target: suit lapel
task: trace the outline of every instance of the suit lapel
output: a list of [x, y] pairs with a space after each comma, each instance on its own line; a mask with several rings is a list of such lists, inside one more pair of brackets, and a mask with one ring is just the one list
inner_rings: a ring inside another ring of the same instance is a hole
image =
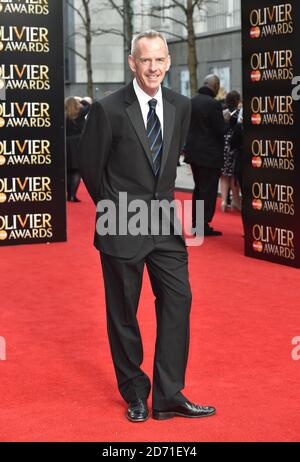
[[130, 119], [134, 129], [142, 145], [147, 158], [150, 164], [152, 171], [153, 169], [153, 165], [152, 156], [146, 131], [144, 123], [142, 114], [139, 103], [134, 91], [132, 82], [125, 88], [125, 99], [128, 104], [129, 102], [128, 108], [127, 106], [126, 111]]
[[174, 129], [175, 119], [175, 115], [176, 111], [175, 106], [168, 101], [164, 96], [164, 90], [163, 92], [164, 121], [163, 138], [163, 150], [160, 170], [159, 177], [160, 178], [163, 172], [169, 153], [170, 146]]
[[[132, 82], [125, 87], [125, 100], [128, 104], [126, 111], [130, 119], [134, 129], [143, 147], [146, 156], [153, 172], [153, 165], [152, 156], [146, 131], [139, 103], [134, 91]], [[167, 99], [163, 88], [162, 87], [163, 97], [164, 122], [163, 133], [163, 148], [160, 172], [158, 177], [160, 178], [163, 172], [168, 156], [174, 128], [176, 110], [174, 105], [170, 102]]]

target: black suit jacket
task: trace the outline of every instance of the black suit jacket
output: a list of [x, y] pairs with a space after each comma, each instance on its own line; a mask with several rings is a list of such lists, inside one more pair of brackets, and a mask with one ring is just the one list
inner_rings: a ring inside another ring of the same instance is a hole
[[[80, 168], [83, 180], [95, 204], [106, 199], [112, 200], [116, 207], [116, 235], [99, 236], [96, 230], [94, 242], [96, 248], [107, 254], [124, 258], [133, 258], [140, 249], [144, 242], [145, 236], [120, 235], [118, 231], [119, 201], [119, 192], [126, 192], [129, 200], [142, 199], [148, 203], [153, 199], [173, 201], [177, 163], [181, 148], [185, 142], [190, 120], [190, 100], [166, 88], [162, 88], [164, 115], [163, 140], [163, 148], [160, 172], [157, 179], [154, 174], [152, 158], [147, 135], [139, 103], [132, 82], [126, 86], [92, 105], [80, 143]], [[96, 222], [101, 213], [97, 211]], [[128, 212], [128, 220], [133, 215]]]
[[185, 148], [186, 154], [185, 160], [189, 163], [193, 163], [201, 167], [206, 167], [219, 169], [222, 168], [224, 160], [224, 139], [225, 125], [221, 103], [215, 100], [213, 93], [208, 87], [204, 86], [199, 89], [198, 94], [192, 98], [192, 111], [190, 127]]

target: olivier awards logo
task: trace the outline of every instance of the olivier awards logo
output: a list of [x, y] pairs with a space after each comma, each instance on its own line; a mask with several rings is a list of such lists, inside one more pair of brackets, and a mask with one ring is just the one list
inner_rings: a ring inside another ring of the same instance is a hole
[[17, 177], [13, 177], [11, 178], [0, 178], [0, 204], [6, 202], [10, 203], [13, 202], [43, 202], [52, 200], [51, 179], [48, 177], [27, 177], [23, 178]]
[[40, 140], [26, 139], [21, 141], [19, 140], [8, 140], [0, 141], [0, 167], [4, 165], [50, 165], [52, 160], [51, 155], [51, 144], [49, 140]]
[[251, 162], [253, 168], [272, 169], [282, 170], [289, 171], [294, 171], [295, 166], [294, 159], [294, 143], [289, 140], [271, 140], [253, 139], [251, 147], [251, 153], [252, 157]]
[[252, 228], [252, 232], [253, 242], [252, 246], [254, 251], [263, 254], [275, 256], [289, 260], [295, 260], [295, 252], [294, 241], [295, 237], [293, 231], [288, 229], [261, 225], [256, 223]]
[[269, 183], [255, 182], [252, 186], [252, 208], [258, 211], [270, 212], [292, 216], [295, 214], [294, 201], [294, 188], [290, 185], [273, 184]]
[[[54, 22], [49, 18], [55, 14], [59, 19], [63, 11], [63, 2], [44, 0], [0, 0], [0, 245], [12, 245], [34, 241], [45, 242], [60, 239], [65, 240], [65, 223], [64, 206], [65, 193], [61, 190], [62, 202], [57, 196], [61, 189], [55, 190], [59, 181], [64, 180], [64, 163], [62, 157], [54, 158], [53, 148], [60, 151], [63, 143], [63, 125], [64, 116], [52, 100], [61, 94], [56, 90], [63, 84], [63, 73], [62, 69], [63, 53], [61, 47], [52, 50], [53, 33], [61, 44], [62, 38], [62, 21]], [[56, 231], [53, 211], [48, 209], [55, 207], [55, 215], [62, 225]], [[53, 60], [56, 79], [52, 79], [51, 66]], [[55, 118], [57, 129], [53, 132], [53, 118]], [[50, 167], [55, 163], [54, 170]]]
[[27, 127], [36, 128], [47, 128], [51, 126], [50, 117], [50, 107], [49, 103], [43, 102], [26, 102], [22, 103], [14, 102], [0, 102], [0, 128], [5, 127], [3, 126], [12, 128], [16, 127], [21, 128]]
[[44, 27], [18, 26], [0, 26], [0, 52], [26, 52], [45, 53], [49, 52], [49, 46], [48, 29]]
[[0, 64], [0, 86], [6, 90], [35, 90], [33, 91], [50, 90], [49, 73], [49, 66], [45, 65], [40, 65], [36, 64], [32, 65], [25, 64], [21, 65], [13, 64]]
[[294, 124], [293, 97], [289, 95], [285, 95], [281, 96], [265, 96], [253, 97], [251, 100], [251, 109], [252, 113], [251, 118], [251, 123], [254, 125], [283, 125], [285, 126]]
[[0, 216], [0, 240], [7, 240], [30, 239], [45, 238], [50, 238], [53, 236], [52, 221], [52, 215], [48, 213], [42, 214], [28, 214], [23, 215], [19, 214]]
[[17, 13], [21, 14], [44, 15], [48, 15], [49, 11], [48, 0], [0, 0], [0, 13], [6, 13], [15, 14]]
[[292, 50], [279, 50], [253, 53], [250, 60], [251, 70], [251, 80], [255, 82], [273, 80], [290, 80], [294, 78], [293, 69], [293, 54]]
[[0, 0], [0, 13], [16, 14], [17, 13], [21, 14], [40, 15], [48, 15], [49, 11], [48, 0]]
[[282, 4], [251, 10], [249, 19], [251, 27], [250, 30], [250, 37], [253, 39], [257, 39], [263, 37], [285, 35], [293, 33], [294, 28], [293, 25], [293, 11], [291, 3], [282, 3]]

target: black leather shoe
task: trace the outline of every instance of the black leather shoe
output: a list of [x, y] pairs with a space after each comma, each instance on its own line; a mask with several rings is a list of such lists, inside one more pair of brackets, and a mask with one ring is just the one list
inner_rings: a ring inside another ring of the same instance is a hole
[[187, 401], [182, 403], [179, 403], [166, 409], [162, 411], [156, 410], [153, 409], [152, 414], [152, 418], [159, 420], [163, 420], [172, 418], [176, 416], [191, 418], [197, 418], [210, 416], [216, 413], [216, 408], [209, 406], [200, 406], [196, 404]]
[[129, 402], [128, 409], [126, 415], [129, 421], [134, 422], [142, 422], [146, 421], [149, 417], [149, 410], [148, 408], [146, 399], [139, 399]]
[[70, 202], [82, 202], [75, 196], [71, 196], [69, 199]]
[[221, 236], [223, 233], [219, 231], [215, 230], [211, 227], [209, 227], [204, 229], [204, 236]]

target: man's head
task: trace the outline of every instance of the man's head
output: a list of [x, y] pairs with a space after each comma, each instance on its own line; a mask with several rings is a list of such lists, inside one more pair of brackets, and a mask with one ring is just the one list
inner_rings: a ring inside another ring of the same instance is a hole
[[210, 74], [206, 76], [203, 83], [204, 83], [204, 86], [207, 86], [214, 94], [215, 97], [218, 94], [220, 86], [220, 80], [218, 76], [214, 74]]
[[165, 38], [161, 33], [154, 31], [148, 31], [138, 35], [133, 39], [132, 44], [131, 53], [128, 58], [130, 68], [134, 74], [139, 85], [146, 93], [153, 97], [157, 92], [161, 83], [170, 67], [170, 56], [168, 50], [168, 46]]
[[227, 94], [225, 102], [226, 102], [226, 106], [231, 110], [233, 110], [237, 108], [240, 102], [241, 97], [240, 96], [239, 92], [235, 91], [237, 90], [233, 90]]

